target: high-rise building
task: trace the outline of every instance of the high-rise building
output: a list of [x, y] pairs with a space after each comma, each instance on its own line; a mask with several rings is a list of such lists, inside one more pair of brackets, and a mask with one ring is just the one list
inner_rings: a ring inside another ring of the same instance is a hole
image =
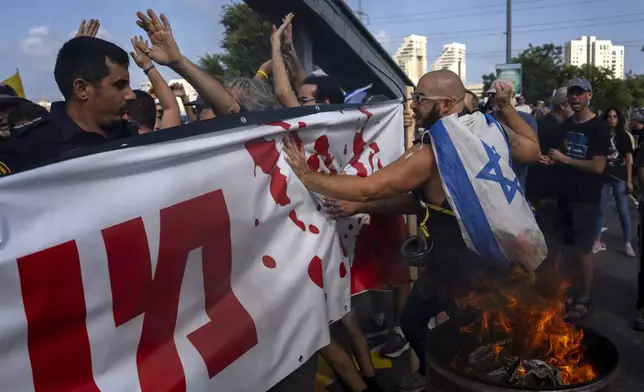
[[404, 42], [398, 49], [393, 56], [394, 61], [396, 62], [407, 75], [414, 84], [417, 84], [420, 77], [427, 72], [427, 37], [413, 34], [404, 38]]
[[439, 58], [432, 64], [432, 70], [448, 69], [459, 75], [464, 84], [466, 80], [466, 45], [459, 43], [451, 43], [443, 46], [443, 51]]
[[597, 40], [595, 36], [583, 36], [578, 39], [569, 41], [565, 44], [564, 59], [566, 64], [580, 67], [587, 64], [609, 69], [613, 72], [614, 77], [624, 79], [624, 46], [615, 45], [609, 40]]

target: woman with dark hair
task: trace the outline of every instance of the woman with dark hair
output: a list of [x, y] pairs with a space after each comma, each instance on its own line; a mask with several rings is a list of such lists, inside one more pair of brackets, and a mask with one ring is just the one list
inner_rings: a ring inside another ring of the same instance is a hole
[[601, 197], [600, 212], [596, 232], [596, 239], [593, 245], [593, 253], [606, 249], [605, 245], [600, 238], [608, 202], [611, 191], [616, 202], [625, 243], [625, 254], [630, 257], [636, 256], [631, 243], [631, 223], [628, 208], [628, 196], [633, 190], [632, 178], [633, 150], [633, 143], [625, 128], [624, 119], [617, 108], [612, 108], [606, 111], [605, 119], [611, 127], [610, 146], [606, 169], [604, 173], [604, 184]]

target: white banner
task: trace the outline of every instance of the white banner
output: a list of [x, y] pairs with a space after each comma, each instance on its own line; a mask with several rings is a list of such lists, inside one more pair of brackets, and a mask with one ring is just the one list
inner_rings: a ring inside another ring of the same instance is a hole
[[[366, 222], [341, 223], [356, 228], [342, 231], [320, 213], [318, 204], [293, 173], [281, 155], [283, 135], [296, 130], [306, 149], [310, 167], [366, 176], [400, 156], [403, 148], [402, 104], [388, 103], [367, 108], [330, 111], [259, 126], [250, 126], [76, 158], [0, 179], [0, 369], [1, 391], [152, 391], [265, 391], [292, 372], [329, 341], [328, 322], [342, 317], [349, 308], [349, 273], [356, 237]], [[208, 127], [205, 123], [187, 127]]]

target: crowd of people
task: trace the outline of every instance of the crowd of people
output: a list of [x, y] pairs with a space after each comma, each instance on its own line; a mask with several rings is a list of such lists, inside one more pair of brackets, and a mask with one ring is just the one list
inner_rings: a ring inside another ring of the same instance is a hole
[[[53, 76], [65, 100], [53, 103], [50, 111], [19, 96], [8, 86], [0, 86], [0, 176], [13, 174], [59, 159], [71, 151], [178, 126], [182, 123], [178, 96], [191, 123], [234, 113], [292, 107], [344, 103], [345, 93], [337, 80], [331, 76], [308, 75], [299, 60], [292, 39], [293, 13], [286, 16], [279, 27], [274, 26], [271, 38], [272, 56], [250, 77], [238, 78], [223, 84], [183, 56], [176, 42], [167, 16], [150, 11], [138, 13], [138, 25], [148, 37], [132, 37], [130, 57], [147, 76], [152, 87], [149, 91], [131, 90], [128, 53], [117, 45], [95, 37], [100, 27], [99, 20], [82, 21], [76, 36], [64, 44], [58, 54]], [[568, 246], [581, 274], [579, 290], [571, 292], [567, 300], [567, 317], [572, 320], [584, 319], [592, 310], [593, 254], [607, 249], [601, 239], [603, 221], [611, 194], [617, 205], [624, 238], [624, 254], [634, 258], [629, 207], [637, 179], [644, 189], [644, 153], [637, 154], [638, 146], [644, 139], [644, 115], [635, 112], [631, 120], [632, 135], [626, 128], [625, 119], [617, 108], [606, 111], [602, 119], [588, 107], [593, 93], [591, 84], [585, 79], [574, 79], [555, 93], [550, 107], [539, 101], [534, 108], [526, 104], [524, 97], [515, 97], [511, 84], [498, 80], [486, 93], [480, 106], [476, 95], [466, 90], [458, 75], [443, 69], [424, 74], [411, 97], [411, 112], [406, 112], [404, 125], [429, 130], [438, 120], [450, 116], [464, 116], [479, 112], [489, 114], [501, 124], [510, 149], [512, 164], [548, 244], [549, 253], [546, 265], [559, 263], [563, 246]], [[426, 224], [435, 245], [415, 284], [394, 288], [397, 307], [388, 340], [380, 354], [396, 359], [411, 347], [421, 364], [399, 383], [400, 391], [420, 391], [425, 389], [425, 338], [429, 326], [443, 323], [454, 310], [453, 297], [458, 290], [466, 290], [474, 266], [480, 265], [480, 256], [467, 248], [442, 186], [429, 134], [423, 132], [418, 141], [399, 159], [370, 177], [334, 176], [310, 171], [302, 150], [289, 137], [285, 140], [284, 151], [294, 172], [307, 188], [326, 197], [326, 213], [334, 219], [361, 213], [424, 216], [428, 208], [438, 207]], [[346, 388], [354, 392], [382, 390], [377, 382], [368, 341], [352, 312], [339, 322], [348, 334], [360, 369], [335, 339], [320, 352]], [[185, 78], [199, 94], [197, 101], [189, 102], [182, 85], [169, 85], [158, 70], [163, 65]], [[635, 328], [644, 331], [644, 295], [641, 296]], [[379, 97], [367, 96], [365, 102], [376, 102]]]

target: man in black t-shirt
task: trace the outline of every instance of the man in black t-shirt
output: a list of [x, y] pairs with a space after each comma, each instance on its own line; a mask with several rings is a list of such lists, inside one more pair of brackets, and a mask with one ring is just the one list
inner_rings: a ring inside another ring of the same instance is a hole
[[549, 157], [549, 150], [556, 146], [557, 139], [561, 133], [560, 124], [574, 114], [567, 100], [567, 87], [562, 87], [556, 93], [552, 100], [552, 111], [542, 117], [538, 123], [538, 133], [541, 155], [538, 163], [531, 165], [528, 170], [526, 185], [526, 197], [535, 209], [535, 218], [544, 236], [548, 249], [548, 257], [544, 263], [550, 269], [553, 274], [560, 254], [560, 245], [558, 225], [559, 220], [556, 199], [557, 182], [553, 172], [555, 168]]
[[566, 245], [570, 245], [576, 259], [581, 262], [582, 272], [582, 294], [568, 299], [568, 319], [584, 319], [591, 311], [590, 297], [594, 272], [592, 256], [592, 248], [598, 216], [600, 211], [600, 201], [603, 184], [602, 174], [605, 170], [610, 143], [610, 132], [608, 124], [594, 114], [588, 107], [592, 94], [591, 83], [584, 79], [577, 78], [568, 82], [568, 101], [575, 114], [561, 124], [561, 130], [553, 141], [555, 145], [549, 151], [549, 158], [555, 165], [557, 179], [556, 192], [558, 203], [560, 238]]

